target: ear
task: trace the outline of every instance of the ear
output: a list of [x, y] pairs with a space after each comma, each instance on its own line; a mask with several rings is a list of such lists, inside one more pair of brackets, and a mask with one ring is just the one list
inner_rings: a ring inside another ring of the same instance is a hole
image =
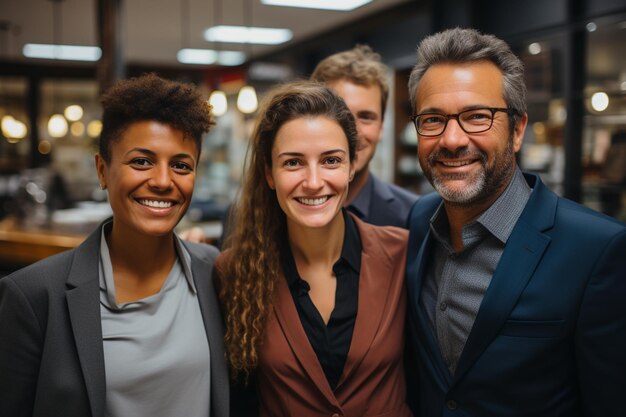
[[107, 164], [103, 157], [99, 154], [99, 153], [95, 155], [95, 161], [97, 173], [101, 188], [104, 189], [106, 188], [106, 180]]
[[265, 168], [265, 177], [268, 185], [270, 189], [275, 190], [275, 186], [274, 179], [273, 179], [271, 167], [270, 167], [266, 165]]
[[528, 116], [525, 112], [524, 114], [517, 122], [514, 129], [513, 136], [514, 152], [517, 153], [521, 148], [523, 142], [524, 134], [528, 121]]

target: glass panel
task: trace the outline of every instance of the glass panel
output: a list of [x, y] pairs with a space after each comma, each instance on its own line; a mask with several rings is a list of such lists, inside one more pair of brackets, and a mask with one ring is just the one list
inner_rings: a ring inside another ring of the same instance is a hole
[[587, 25], [588, 32], [587, 81], [585, 92], [585, 110], [582, 157], [583, 171], [582, 185], [583, 189], [583, 203], [597, 210], [626, 221], [626, 56], [623, 51], [626, 40], [626, 14], [592, 22]]

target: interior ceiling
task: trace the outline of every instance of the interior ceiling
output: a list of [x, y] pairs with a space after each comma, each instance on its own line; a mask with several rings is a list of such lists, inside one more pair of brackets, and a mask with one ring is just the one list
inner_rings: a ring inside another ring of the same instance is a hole
[[[129, 64], [177, 65], [176, 54], [180, 48], [214, 48], [244, 51], [252, 56], [264, 55], [337, 27], [346, 25], [357, 19], [373, 15], [387, 8], [414, 0], [375, 0], [371, 3], [349, 12], [328, 11], [264, 5], [258, 0], [120, 0], [122, 5], [123, 56]], [[8, 29], [2, 31], [0, 41], [0, 58], [11, 60], [30, 61], [21, 54], [25, 43], [54, 43], [53, 0], [0, 0], [0, 21], [8, 23]], [[252, 7], [252, 26], [289, 28], [293, 33], [293, 39], [288, 43], [274, 46], [229, 44], [225, 43], [218, 45], [205, 41], [203, 37], [204, 29], [217, 24], [244, 25], [244, 11], [248, 4]], [[98, 45], [96, 18], [97, 0], [60, 0], [61, 29], [58, 33], [58, 43], [73, 45]], [[220, 11], [218, 16], [214, 16], [215, 1]]]

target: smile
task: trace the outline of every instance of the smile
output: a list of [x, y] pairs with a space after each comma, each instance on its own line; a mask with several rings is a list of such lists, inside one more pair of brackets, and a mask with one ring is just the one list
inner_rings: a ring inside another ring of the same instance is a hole
[[474, 162], [474, 160], [466, 160], [462, 161], [438, 161], [443, 165], [449, 167], [459, 167], [468, 165]]
[[156, 208], [168, 208], [172, 206], [173, 204], [172, 202], [162, 201], [158, 201], [142, 199], [143, 200], [138, 200], [139, 203], [145, 206]]
[[322, 204], [326, 202], [329, 198], [328, 196], [323, 196], [325, 197], [315, 198], [296, 198], [297, 201], [305, 205], [312, 206], [317, 206]]

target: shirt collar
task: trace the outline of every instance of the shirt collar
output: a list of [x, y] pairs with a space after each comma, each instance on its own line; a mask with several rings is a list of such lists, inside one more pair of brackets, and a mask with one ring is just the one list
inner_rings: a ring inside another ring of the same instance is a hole
[[347, 207], [348, 210], [356, 214], [358, 218], [365, 219], [369, 219], [370, 210], [370, 206], [374, 189], [374, 185], [373, 176], [371, 173], [368, 173], [368, 178], [366, 183], [361, 191], [357, 195], [354, 199]]
[[[341, 264], [345, 264], [358, 274], [360, 274], [360, 268], [362, 247], [359, 233], [354, 219], [348, 214], [346, 210], [342, 210], [342, 214], [344, 218], [345, 227], [344, 232], [344, 240], [340, 257], [332, 268], [334, 269]], [[283, 270], [289, 286], [291, 286], [298, 283], [300, 279], [292, 252], [287, 243], [284, 248], [284, 258], [282, 261]]]
[[[99, 284], [101, 289], [107, 291], [110, 304], [115, 306], [115, 296], [113, 274], [109, 249], [106, 239], [106, 235], [112, 228], [113, 218], [103, 224], [101, 233], [100, 246], [100, 269]], [[191, 257], [189, 253], [182, 243], [182, 240], [174, 233], [174, 241], [177, 254], [177, 260], [181, 265], [188, 284], [193, 292], [197, 293], [191, 269]]]
[[[510, 236], [515, 225], [526, 205], [532, 190], [526, 182], [520, 169], [516, 168], [512, 179], [505, 190], [491, 206], [474, 221], [464, 226], [464, 232], [469, 228], [473, 228], [477, 223], [483, 226], [486, 230], [503, 243], [505, 244]], [[430, 228], [435, 238], [442, 243], [449, 246], [449, 225], [446, 212], [442, 202], [433, 215], [430, 220]]]

